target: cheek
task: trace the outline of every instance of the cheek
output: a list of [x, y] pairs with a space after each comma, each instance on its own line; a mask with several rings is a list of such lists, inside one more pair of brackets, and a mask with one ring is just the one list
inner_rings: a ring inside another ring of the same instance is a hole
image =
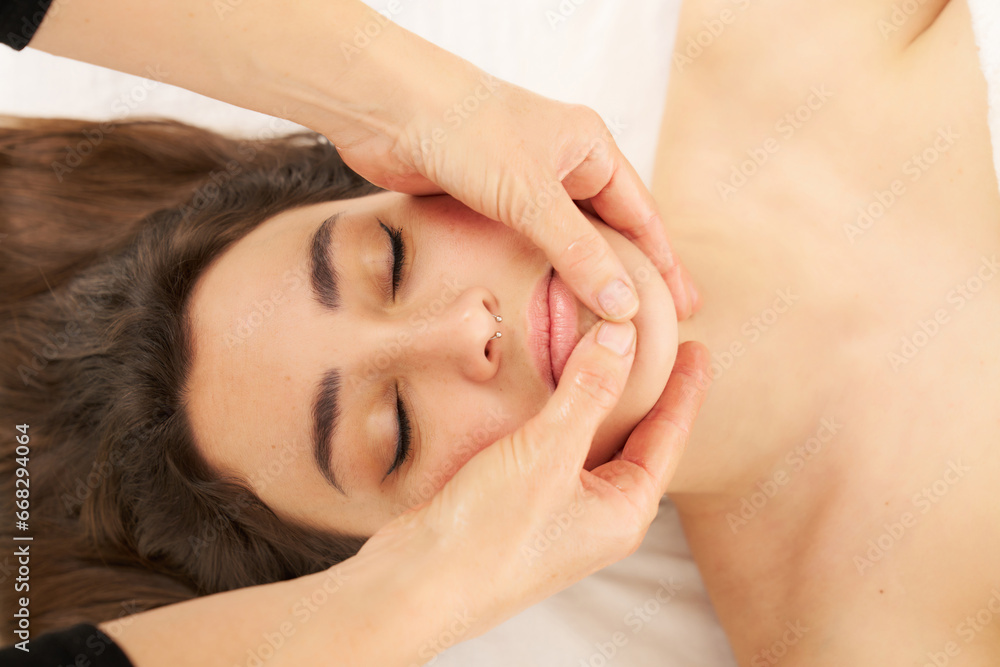
[[481, 215], [450, 196], [420, 198], [414, 202], [414, 213], [419, 223], [412, 227], [421, 254], [433, 254], [436, 266], [447, 267], [454, 272], [464, 270], [488, 277], [491, 281], [484, 284], [495, 284], [498, 277], [518, 268], [517, 264], [525, 261], [540, 268], [547, 261], [543, 252], [526, 237], [503, 224]]
[[431, 434], [428, 442], [422, 443], [423, 450], [408, 482], [408, 504], [412, 506], [428, 500], [477, 453], [514, 431], [538, 411], [538, 398], [512, 391], [501, 392], [500, 395], [477, 390], [462, 383], [442, 384], [432, 390], [434, 415], [427, 429]]

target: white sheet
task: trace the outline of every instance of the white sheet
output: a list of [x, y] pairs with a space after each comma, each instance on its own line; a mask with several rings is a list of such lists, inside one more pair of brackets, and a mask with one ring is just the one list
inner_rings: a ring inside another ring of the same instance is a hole
[[[644, 179], [650, 182], [680, 0], [630, 0], [624, 3], [587, 0], [366, 0], [373, 8], [389, 11], [393, 20], [498, 76], [553, 98], [587, 104], [601, 113], [622, 149]], [[687, 548], [673, 505], [666, 499], [638, 552], [522, 613], [479, 638], [451, 647], [432, 663], [448, 667], [631, 665], [729, 667], [735, 663]], [[18, 53], [0, 47], [0, 113], [45, 117], [64, 116], [96, 119], [164, 115], [225, 132], [272, 135], [297, 129], [297, 125], [221, 103], [187, 91], [29, 50]], [[997, 0], [970, 0], [983, 69], [989, 83], [995, 163], [1000, 175], [1000, 4]]]
[[972, 16], [981, 65], [987, 82], [989, 105], [989, 115], [995, 168], [1000, 182], [1000, 0], [969, 0], [969, 5]]

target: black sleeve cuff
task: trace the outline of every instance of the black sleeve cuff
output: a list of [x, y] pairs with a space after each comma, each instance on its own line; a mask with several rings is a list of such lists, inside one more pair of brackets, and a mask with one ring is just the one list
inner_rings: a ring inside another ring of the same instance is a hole
[[0, 43], [7, 45], [18, 51], [26, 47], [34, 35], [46, 15], [52, 0], [0, 0]]
[[65, 629], [44, 634], [30, 640], [26, 647], [29, 651], [20, 650], [16, 645], [0, 650], [0, 663], [6, 667], [50, 667], [54, 665], [89, 665], [93, 667], [133, 667], [131, 661], [114, 641], [94, 625], [83, 623]]

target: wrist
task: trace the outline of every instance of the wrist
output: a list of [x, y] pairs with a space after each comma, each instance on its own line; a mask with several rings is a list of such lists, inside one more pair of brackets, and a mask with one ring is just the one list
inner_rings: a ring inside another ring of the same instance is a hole
[[323, 134], [340, 147], [346, 148], [377, 138], [396, 144], [403, 140], [414, 119], [444, 111], [448, 100], [456, 96], [456, 88], [479, 73], [478, 68], [401, 27], [382, 14], [359, 2], [349, 2], [310, 7], [308, 11], [299, 6], [292, 10], [310, 15], [285, 21], [290, 24], [300, 26], [306, 23], [330, 27], [286, 35], [295, 48], [249, 50], [246, 66], [233, 71], [241, 78], [234, 87], [254, 91], [260, 98], [253, 107], [270, 114], [282, 116]]
[[[479, 634], [473, 611], [467, 607], [461, 593], [468, 589], [458, 577], [459, 565], [451, 556], [445, 557], [435, 536], [427, 530], [410, 530], [411, 526], [390, 535], [380, 535], [368, 542], [359, 554], [326, 571], [299, 579], [297, 595], [324, 598], [323, 590], [333, 603], [328, 605], [329, 614], [323, 622], [324, 627], [338, 627], [337, 634], [345, 640], [364, 644], [364, 649], [357, 653], [366, 657], [366, 664], [406, 667], [414, 667], [424, 664], [449, 647]], [[305, 643], [293, 654], [306, 659], [329, 653], [329, 636], [324, 633], [304, 633]]]

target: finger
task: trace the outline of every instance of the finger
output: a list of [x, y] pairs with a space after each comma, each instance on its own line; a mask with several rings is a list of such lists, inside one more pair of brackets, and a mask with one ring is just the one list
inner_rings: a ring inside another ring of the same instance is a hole
[[618, 257], [604, 238], [559, 185], [552, 204], [546, 213], [545, 224], [525, 224], [515, 227], [525, 233], [543, 249], [562, 279], [588, 308], [605, 319], [618, 321], [630, 319], [638, 311], [639, 303], [634, 283]]
[[521, 430], [523, 437], [514, 437], [513, 442], [518, 460], [527, 461], [529, 470], [537, 461], [543, 465], [556, 461], [567, 463], [565, 470], [575, 472], [570, 476], [575, 479], [582, 468], [598, 428], [617, 403], [628, 377], [635, 354], [635, 326], [630, 322], [619, 323], [599, 322], [579, 342], [568, 360], [556, 390], [539, 413], [525, 423]]
[[709, 357], [704, 347], [697, 343], [686, 343], [679, 348], [675, 366], [664, 392], [653, 409], [631, 434], [623, 450], [606, 463], [589, 472], [585, 470], [581, 473], [581, 481], [587, 491], [603, 499], [613, 514], [612, 523], [603, 525], [617, 527], [623, 538], [633, 543], [630, 553], [636, 548], [658, 511], [659, 503], [685, 449], [691, 427], [708, 387], [706, 371]]
[[630, 435], [622, 452], [621, 460], [633, 463], [646, 472], [661, 496], [665, 493], [686, 445], [695, 419], [702, 405], [711, 382], [708, 371], [710, 356], [706, 346], [690, 340], [679, 347], [674, 367], [665, 389], [652, 409]]
[[707, 371], [709, 355], [701, 343], [688, 342], [680, 346], [674, 368], [666, 388], [653, 408], [633, 431], [624, 447], [607, 463], [591, 471], [593, 475], [611, 484], [627, 497], [633, 506], [654, 512], [674, 473], [684, 451], [693, 422], [702, 403], [709, 385]]
[[696, 286], [693, 278], [688, 271], [682, 264], [683, 280], [688, 286], [688, 289], [691, 300], [691, 313], [692, 315], [698, 312], [702, 305], [702, 298]]
[[610, 136], [596, 142], [589, 155], [563, 181], [569, 195], [574, 199], [587, 199], [598, 216], [633, 242], [651, 259], [670, 289], [679, 321], [693, 314], [698, 296], [693, 281], [676, 256], [654, 198]]

